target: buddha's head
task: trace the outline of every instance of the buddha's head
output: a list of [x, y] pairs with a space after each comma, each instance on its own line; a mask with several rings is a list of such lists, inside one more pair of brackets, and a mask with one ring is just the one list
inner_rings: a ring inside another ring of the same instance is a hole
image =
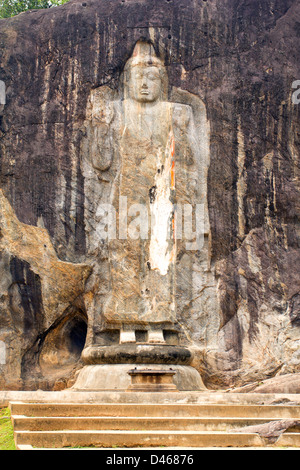
[[135, 47], [132, 56], [127, 62], [124, 69], [124, 91], [125, 99], [129, 98], [138, 102], [145, 103], [151, 103], [165, 99], [166, 82], [167, 78], [165, 67], [161, 60], [156, 55], [152, 44], [144, 41], [139, 41]]

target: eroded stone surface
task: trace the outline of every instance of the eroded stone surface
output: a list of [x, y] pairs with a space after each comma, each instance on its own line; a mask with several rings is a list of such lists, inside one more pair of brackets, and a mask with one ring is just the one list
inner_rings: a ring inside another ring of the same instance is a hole
[[[72, 344], [71, 337], [66, 328], [61, 338], [56, 334], [64, 325], [74, 321], [78, 317], [82, 318], [81, 325], [86, 324], [86, 319], [80, 311], [80, 296], [84, 294], [85, 283], [91, 271], [90, 266], [64, 262], [58, 259], [46, 229], [27, 225], [19, 221], [8, 201], [0, 189], [0, 247], [2, 271], [1, 286], [1, 317], [0, 336], [7, 348], [1, 362], [4, 372], [1, 378], [1, 387], [30, 387], [37, 373], [46, 384], [62, 376], [62, 368], [67, 373], [74, 368], [74, 362], [78, 361], [84, 345], [85, 337], [80, 351], [76, 352], [76, 341]], [[74, 326], [73, 335], [77, 331], [79, 322]]]

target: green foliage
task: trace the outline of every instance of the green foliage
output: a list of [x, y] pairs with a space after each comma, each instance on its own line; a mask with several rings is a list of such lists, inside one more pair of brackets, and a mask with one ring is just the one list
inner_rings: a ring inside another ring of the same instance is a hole
[[1, 409], [0, 407], [0, 450], [16, 450], [15, 446], [13, 433], [13, 429], [10, 417], [10, 412], [8, 408]]
[[70, 0], [0, 0], [0, 18], [6, 18], [14, 16], [22, 12], [33, 9], [42, 9], [49, 8], [53, 6], [61, 5], [65, 3]]

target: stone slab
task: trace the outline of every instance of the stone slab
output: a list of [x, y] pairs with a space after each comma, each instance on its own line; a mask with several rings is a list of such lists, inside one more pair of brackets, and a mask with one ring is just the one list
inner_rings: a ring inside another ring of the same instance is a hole
[[161, 393], [135, 393], [131, 392], [109, 391], [100, 392], [90, 391], [81, 392], [68, 389], [61, 391], [0, 391], [0, 407], [8, 406], [9, 402], [15, 401], [49, 403], [163, 403], [175, 403], [182, 404], [187, 403], [204, 404], [208, 403], [231, 404], [283, 404], [300, 405], [300, 394], [273, 394], [245, 393], [229, 393], [220, 391], [202, 392], [195, 392]]
[[[167, 447], [178, 446], [205, 447], [209, 446], [216, 447], [222, 446], [227, 447], [233, 446], [240, 447], [264, 446], [263, 441], [257, 434], [242, 434], [221, 432], [217, 433], [205, 432], [181, 431], [177, 432], [163, 431], [109, 431], [50, 431], [46, 432], [26, 431], [17, 431], [15, 435], [16, 437], [16, 445], [26, 445], [30, 444], [39, 447], [72, 447], [76, 446], [89, 447], [93, 445], [101, 447], [106, 447], [119, 446], [117, 447], [157, 446], [162, 445]], [[292, 436], [291, 441], [295, 440], [299, 441], [299, 436]]]
[[[89, 416], [70, 416], [66, 417], [62, 416], [32, 416], [24, 416], [12, 415], [14, 431], [38, 431], [87, 430], [95, 431], [100, 430], [123, 430], [128, 431], [132, 430], [145, 429], [153, 431], [161, 431], [165, 430], [180, 431], [208, 431], [212, 432], [217, 431], [227, 431], [248, 426], [260, 426], [266, 424], [266, 418], [255, 418], [249, 417], [237, 418], [211, 417], [207, 418], [191, 417], [187, 416], [183, 417], [165, 417], [148, 417], [143, 416], [133, 417], [123, 417], [101, 416], [97, 417]], [[278, 422], [278, 418], [268, 418], [268, 422]], [[31, 407], [31, 403], [26, 405]]]

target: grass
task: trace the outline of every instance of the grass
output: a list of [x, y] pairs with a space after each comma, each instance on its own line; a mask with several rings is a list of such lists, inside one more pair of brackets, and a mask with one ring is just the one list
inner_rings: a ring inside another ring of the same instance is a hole
[[0, 408], [0, 450], [16, 450], [13, 434], [13, 429], [12, 424], [10, 418], [10, 410], [7, 408]]

